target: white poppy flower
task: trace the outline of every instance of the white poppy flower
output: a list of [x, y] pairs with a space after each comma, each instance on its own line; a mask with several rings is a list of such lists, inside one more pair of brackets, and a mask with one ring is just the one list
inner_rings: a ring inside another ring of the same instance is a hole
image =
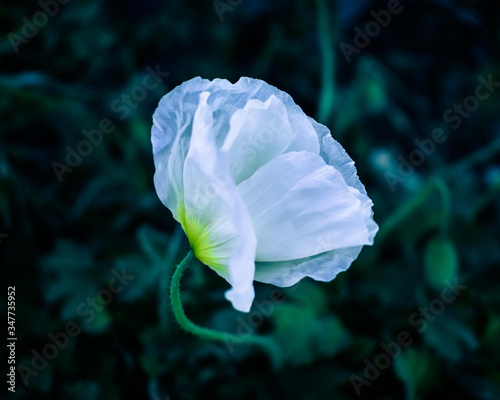
[[249, 311], [254, 297], [253, 280], [284, 287], [292, 285], [307, 276], [319, 281], [331, 281], [338, 273], [347, 269], [360, 252], [363, 245], [371, 245], [379, 226], [372, 219], [372, 203], [358, 177], [353, 162], [339, 143], [332, 138], [328, 129], [305, 115], [289, 95], [263, 81], [244, 77], [234, 84], [222, 79], [205, 80], [198, 77], [185, 82], [163, 97], [153, 117], [152, 140], [156, 170], [154, 181], [159, 198], [171, 211], [175, 219], [181, 223], [196, 257], [228, 281], [232, 288], [225, 294], [237, 310]]

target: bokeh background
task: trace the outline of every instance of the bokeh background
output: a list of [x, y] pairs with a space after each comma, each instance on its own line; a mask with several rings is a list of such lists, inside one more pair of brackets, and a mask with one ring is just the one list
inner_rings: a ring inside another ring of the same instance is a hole
[[[499, 8], [495, 1], [437, 0], [403, 1], [335, 1], [191, 0], [184, 2], [155, 0], [34, 2], [6, 0], [0, 4], [0, 262], [4, 273], [1, 308], [6, 319], [8, 286], [16, 286], [17, 383], [15, 395], [2, 388], [2, 398], [45, 399], [355, 399], [500, 399], [500, 253], [499, 244], [500, 202], [500, 39]], [[274, 370], [266, 352], [257, 347], [201, 341], [178, 328], [170, 312], [167, 290], [173, 267], [188, 250], [187, 240], [168, 210], [157, 200], [152, 179], [154, 170], [150, 140], [151, 117], [160, 98], [175, 86], [195, 76], [227, 78], [234, 83], [241, 75], [260, 78], [290, 94], [306, 113], [327, 125], [355, 161], [361, 179], [374, 202], [375, 220], [382, 226], [373, 246], [365, 249], [349, 270], [328, 284], [308, 280], [277, 293], [274, 287], [256, 283], [257, 301], [250, 314], [237, 313], [223, 297], [228, 284], [201, 264], [191, 269], [183, 279], [183, 296], [188, 315], [198, 324], [229, 332], [266, 335], [278, 342], [285, 364]], [[80, 143], [93, 128], [108, 131], [90, 149]], [[388, 25], [377, 30], [375, 12], [394, 9]], [[402, 335], [412, 343], [398, 351], [394, 343]], [[2, 371], [7, 374], [7, 353], [2, 352]], [[455, 298], [442, 290], [455, 284]], [[68, 159], [73, 150], [86, 155]], [[52, 337], [59, 338], [60, 347], [54, 348]], [[110, 282], [121, 290], [110, 293]], [[372, 36], [361, 37], [368, 27]]]

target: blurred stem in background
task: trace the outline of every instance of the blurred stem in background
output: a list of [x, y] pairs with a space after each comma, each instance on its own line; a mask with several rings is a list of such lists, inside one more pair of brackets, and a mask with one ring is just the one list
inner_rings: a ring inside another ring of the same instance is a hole
[[449, 166], [443, 171], [442, 175], [446, 177], [451, 177], [458, 176], [475, 165], [485, 163], [489, 161], [497, 155], [500, 151], [500, 138], [487, 144], [483, 147], [464, 157], [456, 163]]
[[320, 47], [322, 64], [321, 67], [321, 89], [318, 114], [317, 118], [319, 122], [332, 127], [333, 119], [333, 111], [336, 101], [335, 75], [336, 69], [336, 64], [335, 55], [333, 49], [333, 43], [338, 38], [337, 31], [333, 28], [339, 26], [339, 24], [332, 25], [330, 21], [331, 10], [329, 10], [325, 0], [316, 0], [317, 16], [318, 36]]
[[[452, 200], [450, 191], [444, 179], [440, 177], [436, 177], [431, 179], [425, 187], [413, 197], [403, 204], [390, 215], [386, 219], [382, 225], [377, 237], [378, 242], [384, 240], [388, 234], [398, 226], [408, 216], [425, 202], [435, 189], [440, 193], [442, 202], [441, 227], [441, 233], [445, 235], [449, 226], [451, 215]], [[465, 157], [461, 160], [445, 169], [440, 175], [444, 177], [458, 176], [475, 165], [488, 161], [500, 152], [500, 139], [497, 139], [486, 146]], [[499, 185], [495, 185], [483, 198], [477, 206], [473, 214], [474, 217], [488, 204], [497, 197], [499, 190]]]
[[181, 327], [192, 334], [208, 340], [219, 341], [226, 343], [247, 344], [253, 344], [261, 347], [267, 352], [271, 359], [274, 368], [278, 368], [282, 364], [280, 351], [275, 342], [270, 338], [257, 335], [246, 336], [244, 337], [225, 332], [221, 332], [198, 326], [188, 319], [183, 308], [180, 291], [180, 282], [183, 274], [188, 268], [192, 261], [197, 260], [191, 249], [185, 257], [177, 267], [173, 275], [171, 283], [170, 294], [173, 313], [177, 321]]
[[416, 209], [422, 205], [428, 198], [433, 191], [436, 190], [440, 193], [442, 204], [441, 220], [440, 224], [442, 235], [446, 234], [449, 224], [451, 213], [451, 195], [448, 187], [444, 180], [440, 178], [432, 178], [429, 182], [420, 192], [403, 204], [393, 213], [386, 219], [382, 225], [378, 236], [378, 240], [381, 241], [393, 230], [407, 217]]

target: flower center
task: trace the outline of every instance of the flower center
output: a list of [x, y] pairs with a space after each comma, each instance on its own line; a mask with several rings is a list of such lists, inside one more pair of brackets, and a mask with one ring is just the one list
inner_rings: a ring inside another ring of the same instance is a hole
[[217, 272], [222, 275], [227, 274], [227, 266], [224, 259], [217, 256], [217, 247], [211, 240], [209, 233], [208, 224], [200, 222], [196, 215], [189, 215], [183, 206], [181, 206], [178, 213], [181, 225], [182, 225], [194, 254], [197, 259]]

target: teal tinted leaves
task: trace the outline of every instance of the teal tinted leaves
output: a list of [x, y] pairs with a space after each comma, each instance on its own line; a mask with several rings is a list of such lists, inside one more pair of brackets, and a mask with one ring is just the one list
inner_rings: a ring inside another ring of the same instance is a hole
[[430, 346], [443, 358], [452, 362], [456, 362], [463, 358], [469, 352], [477, 348], [478, 342], [472, 330], [466, 324], [455, 318], [449, 317], [445, 315], [441, 315], [428, 325], [427, 329], [423, 332], [426, 343]]
[[140, 338], [143, 348], [142, 353], [140, 357], [140, 361], [142, 368], [150, 377], [155, 378], [168, 371], [171, 366], [171, 360], [168, 358], [173, 356], [176, 352], [167, 352], [167, 341], [163, 332], [156, 327], [148, 327], [142, 331]]
[[119, 270], [125, 270], [129, 274], [135, 277], [133, 283], [127, 286], [126, 290], [120, 293], [120, 300], [128, 302], [134, 301], [154, 293], [153, 289], [157, 286], [162, 271], [167, 268], [173, 257], [175, 257], [175, 250], [170, 248], [169, 243], [174, 242], [177, 246], [179, 242], [175, 240], [175, 234], [171, 236], [169, 242], [169, 236], [163, 232], [156, 230], [150, 226], [144, 225], [139, 228], [136, 235], [136, 239], [140, 250], [139, 252], [133, 252], [126, 256], [117, 259], [115, 267]]
[[88, 333], [93, 334], [99, 334], [107, 331], [110, 326], [112, 322], [112, 317], [106, 309], [103, 310], [94, 314], [96, 315], [86, 323], [81, 325], [83, 330]]
[[500, 362], [500, 341], [497, 339], [500, 338], [500, 316], [494, 314], [489, 320], [486, 326], [482, 341], [483, 346], [493, 354], [497, 357], [494, 358]]
[[322, 291], [308, 282], [302, 282], [286, 291], [288, 299], [284, 304], [277, 305], [273, 317], [275, 329], [272, 335], [281, 348], [284, 359], [294, 364], [308, 364], [319, 358], [331, 357], [348, 345], [349, 335], [342, 323], [336, 316], [327, 313], [326, 299]]
[[406, 387], [407, 400], [415, 400], [429, 388], [433, 386], [438, 377], [439, 370], [439, 366], [436, 362], [436, 358], [430, 352], [423, 349], [409, 348], [402, 352], [400, 356], [395, 359], [394, 366], [396, 374]]
[[61, 240], [56, 243], [56, 247], [53, 252], [43, 259], [41, 265], [44, 273], [45, 285], [44, 297], [48, 303], [57, 302], [62, 302], [61, 316], [63, 320], [70, 320], [75, 318], [77, 306], [89, 295], [94, 295], [99, 289], [99, 283], [101, 272], [95, 260], [92, 252], [87, 249], [80, 247], [75, 243], [67, 240]]
[[425, 249], [424, 256], [424, 264], [427, 281], [429, 285], [437, 290], [439, 290], [445, 287], [445, 282], [450, 281], [457, 276], [458, 268], [458, 256], [452, 241], [449, 238], [437, 237], [430, 240]]

